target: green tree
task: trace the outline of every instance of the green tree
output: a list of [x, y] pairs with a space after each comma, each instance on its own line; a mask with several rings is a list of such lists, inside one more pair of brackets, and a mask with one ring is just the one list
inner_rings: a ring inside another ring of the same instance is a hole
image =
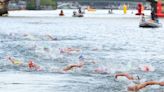
[[57, 6], [57, 1], [55, 0], [41, 0], [41, 5], [50, 6], [52, 6], [55, 10]]
[[35, 0], [27, 0], [27, 9], [31, 10], [35, 10], [36, 6], [35, 5]]

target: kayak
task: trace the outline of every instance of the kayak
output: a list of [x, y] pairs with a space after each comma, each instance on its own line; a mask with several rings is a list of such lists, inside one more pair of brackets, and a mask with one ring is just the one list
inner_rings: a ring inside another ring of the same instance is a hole
[[157, 28], [162, 27], [162, 24], [161, 23], [153, 22], [146, 21], [144, 22], [140, 22], [139, 27], [148, 28]]

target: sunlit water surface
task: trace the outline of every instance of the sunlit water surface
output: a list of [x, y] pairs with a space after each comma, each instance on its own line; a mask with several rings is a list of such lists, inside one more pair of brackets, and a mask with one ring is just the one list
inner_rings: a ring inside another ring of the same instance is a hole
[[[133, 75], [138, 75], [142, 79], [146, 81], [153, 80], [160, 81], [164, 80], [164, 28], [152, 29], [144, 29], [138, 27], [139, 18], [135, 17], [127, 18], [111, 17], [90, 17], [86, 18], [58, 17], [22, 17], [11, 16], [7, 17], [0, 17], [0, 85], [0, 92], [127, 92], [127, 86], [129, 86], [129, 82], [127, 80], [123, 80], [119, 81], [114, 79], [114, 74], [118, 72], [127, 72]], [[21, 66], [21, 67], [11, 64], [7, 58], [8, 56], [12, 56], [26, 64], [28, 60], [32, 60], [43, 68], [43, 71], [33, 71], [29, 70], [27, 66]], [[77, 58], [82, 54], [84, 57], [86, 63], [83, 68], [78, 68], [66, 73], [59, 72], [56, 70], [62, 70], [66, 66], [70, 64], [78, 63], [79, 59]], [[147, 64], [151, 65], [155, 68], [155, 72], [144, 72], [139, 70], [139, 65]], [[157, 86], [150, 86], [145, 89], [141, 90], [144, 92], [164, 92], [164, 88]], [[67, 47], [81, 49], [81, 51], [68, 54], [67, 53], [61, 54], [58, 48], [69, 48]], [[93, 71], [97, 68], [106, 68], [106, 73], [100, 74]], [[53, 37], [58, 39], [56, 40], [50, 39], [47, 35], [51, 35]], [[48, 52], [44, 51], [44, 48], [48, 48], [50, 50]], [[164, 23], [164, 19], [161, 19], [160, 22]], [[95, 64], [88, 62], [95, 61]]]

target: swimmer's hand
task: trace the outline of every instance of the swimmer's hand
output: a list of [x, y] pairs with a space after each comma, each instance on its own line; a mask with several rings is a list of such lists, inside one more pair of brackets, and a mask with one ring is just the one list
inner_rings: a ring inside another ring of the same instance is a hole
[[164, 86], [164, 82], [160, 82], [159, 84], [160, 86]]

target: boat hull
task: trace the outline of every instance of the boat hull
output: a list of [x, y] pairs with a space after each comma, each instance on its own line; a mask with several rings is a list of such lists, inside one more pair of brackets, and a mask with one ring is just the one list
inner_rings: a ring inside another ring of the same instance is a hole
[[84, 15], [83, 14], [79, 14], [77, 15], [73, 15], [73, 17], [84, 17]]
[[139, 25], [139, 27], [148, 28], [157, 28], [162, 27], [162, 24], [158, 23], [153, 22], [155, 23], [147, 22], [141, 22]]

